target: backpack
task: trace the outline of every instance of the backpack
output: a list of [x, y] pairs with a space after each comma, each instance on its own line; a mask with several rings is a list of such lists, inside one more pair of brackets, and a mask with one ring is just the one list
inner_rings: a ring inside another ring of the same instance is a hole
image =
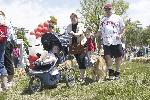
[[7, 26], [1, 25], [0, 26], [0, 43], [3, 43], [7, 41], [8, 34], [7, 30]]

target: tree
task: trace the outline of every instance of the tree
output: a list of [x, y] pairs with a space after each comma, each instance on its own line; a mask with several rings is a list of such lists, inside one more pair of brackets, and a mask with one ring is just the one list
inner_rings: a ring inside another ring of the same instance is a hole
[[26, 32], [25, 28], [17, 28], [16, 35], [17, 33], [17, 39], [23, 39], [24, 42], [24, 46], [27, 47], [29, 43], [28, 42], [27, 38], [25, 36]]
[[138, 37], [140, 33], [138, 26], [137, 28], [137, 23], [141, 23], [138, 21], [132, 22], [129, 20], [128, 20], [124, 23], [126, 23], [126, 27], [125, 38], [126, 44], [130, 46], [134, 46], [139, 44], [139, 39], [138, 38], [140, 37]]
[[142, 40], [144, 45], [149, 45], [150, 43], [150, 26], [146, 26], [148, 27], [143, 30]]

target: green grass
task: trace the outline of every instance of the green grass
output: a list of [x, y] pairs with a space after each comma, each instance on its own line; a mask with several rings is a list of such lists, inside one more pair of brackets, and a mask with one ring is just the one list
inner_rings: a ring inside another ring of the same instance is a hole
[[64, 85], [66, 84], [58, 84], [58, 87], [53, 89], [45, 89], [41, 92], [36, 93], [31, 95], [28, 94], [26, 90], [28, 83], [28, 79], [26, 78], [18, 80], [18, 83], [13, 88], [13, 89], [5, 93], [1, 93], [0, 96], [0, 100], [149, 100], [150, 98], [150, 64], [136, 63], [127, 62], [126, 64], [122, 65], [121, 70], [121, 79], [118, 81], [107, 81], [100, 83], [95, 82], [93, 83], [84, 85], [82, 84], [77, 83], [73, 88], [68, 88]]

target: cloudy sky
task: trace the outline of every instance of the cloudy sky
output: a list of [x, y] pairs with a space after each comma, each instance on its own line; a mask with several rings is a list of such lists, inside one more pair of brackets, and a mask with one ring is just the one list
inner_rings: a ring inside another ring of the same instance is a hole
[[[42, 23], [47, 20], [48, 20], [50, 15], [55, 16], [58, 20], [58, 26], [62, 29], [63, 26], [65, 26], [70, 23], [70, 21], [69, 17], [70, 13], [75, 12], [80, 6], [80, 0], [0, 0], [0, 9], [4, 11], [5, 12], [8, 19], [11, 20], [13, 25], [19, 27], [24, 27], [30, 30], [31, 31], [35, 29], [33, 28], [36, 28], [38, 24]], [[127, 10], [127, 15], [133, 20], [138, 20], [142, 23], [143, 27], [150, 25], [150, 15], [149, 11], [150, 9], [150, 0], [126, 0], [130, 5], [128, 12]]]

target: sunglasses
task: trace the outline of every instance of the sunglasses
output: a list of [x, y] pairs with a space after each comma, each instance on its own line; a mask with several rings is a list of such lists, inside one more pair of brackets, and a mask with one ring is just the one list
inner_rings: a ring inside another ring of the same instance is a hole
[[86, 30], [92, 31], [92, 29], [88, 29]]
[[104, 8], [105, 11], [110, 11], [112, 9], [110, 8]]

